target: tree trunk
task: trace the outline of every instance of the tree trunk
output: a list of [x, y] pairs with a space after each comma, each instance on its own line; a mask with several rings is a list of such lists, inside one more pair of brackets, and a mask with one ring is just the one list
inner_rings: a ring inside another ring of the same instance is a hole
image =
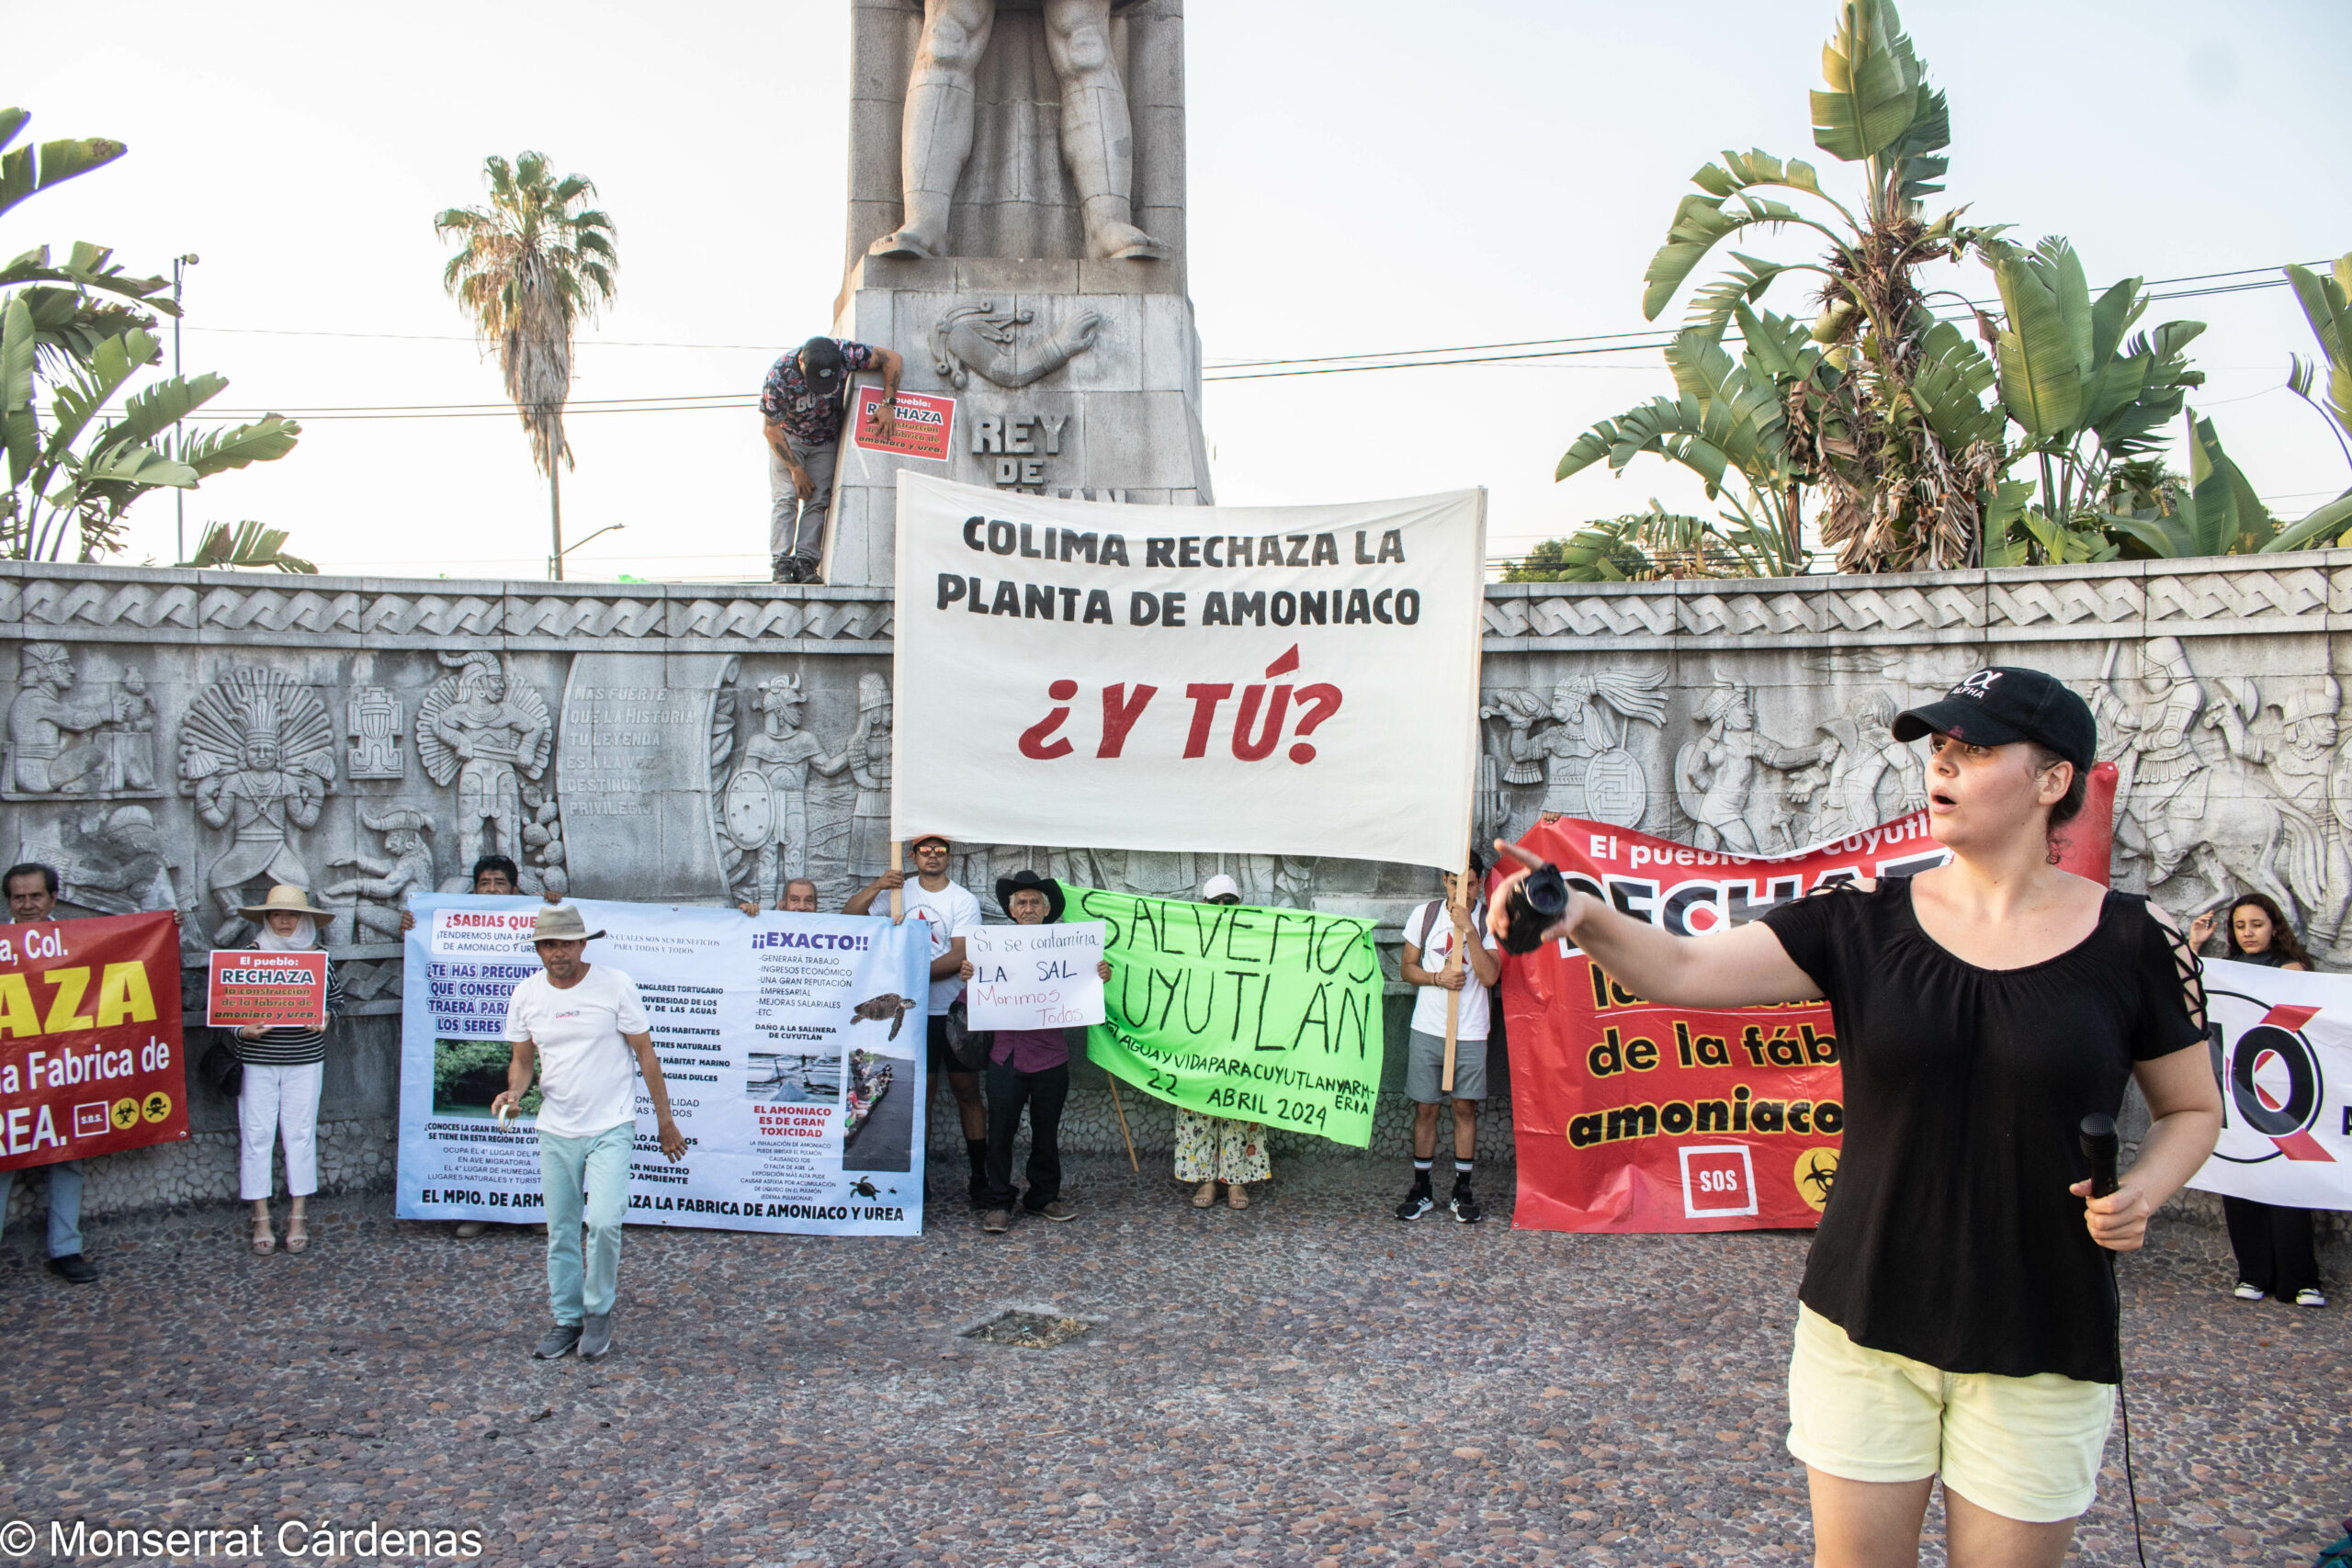
[[551, 579], [561, 581], [564, 578], [563, 543], [561, 527], [559, 469], [552, 461], [549, 466], [551, 520], [553, 552], [551, 558]]

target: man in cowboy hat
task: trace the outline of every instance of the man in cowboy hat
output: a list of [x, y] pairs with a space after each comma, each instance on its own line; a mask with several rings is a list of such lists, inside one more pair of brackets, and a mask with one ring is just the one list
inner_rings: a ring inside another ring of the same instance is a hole
[[944, 1077], [956, 1100], [967, 1151], [969, 1199], [976, 1207], [986, 1203], [987, 1114], [982, 1101], [979, 1074], [962, 1069], [949, 1045], [947, 1015], [965, 987], [959, 974], [965, 964], [966, 933], [983, 923], [979, 902], [970, 891], [948, 877], [951, 843], [944, 834], [929, 833], [917, 836], [910, 845], [920, 874], [910, 887], [902, 870], [888, 869], [846, 901], [843, 913], [857, 917], [870, 914], [876, 900], [889, 889], [905, 887], [904, 917], [926, 921], [930, 928], [931, 954], [927, 1042], [929, 1067], [927, 1090]]
[[[1076, 1208], [1060, 1196], [1061, 1170], [1057, 1127], [1069, 1088], [1069, 1048], [1064, 1031], [1054, 1029], [995, 1032], [987, 1077], [987, 1210], [981, 1228], [991, 1235], [1008, 1230], [1016, 1195], [1027, 1212], [1056, 1222], [1074, 1219]], [[1065, 894], [1058, 882], [1026, 868], [996, 883], [997, 900], [1017, 925], [1057, 923], [1065, 908]], [[1032, 1128], [1025, 1195], [1016, 1194], [1012, 1179], [1012, 1148], [1025, 1103]], [[974, 967], [967, 960], [960, 965], [960, 979], [969, 982]], [[1111, 978], [1106, 959], [1098, 964], [1102, 980]]]
[[[505, 1036], [514, 1045], [508, 1088], [492, 1100], [492, 1113], [502, 1118], [518, 1107], [539, 1064], [543, 1101], [537, 1119], [548, 1227], [548, 1269], [554, 1324], [531, 1354], [554, 1359], [576, 1348], [583, 1361], [608, 1354], [635, 1126], [635, 1087], [631, 1053], [655, 1111], [661, 1149], [674, 1163], [687, 1145], [674, 1121], [644, 1010], [631, 977], [609, 964], [592, 965], [582, 959], [586, 944], [606, 933], [590, 932], [577, 907], [560, 903], [539, 910], [535, 917], [534, 944], [544, 969], [518, 983], [508, 1004]], [[584, 1256], [582, 1238], [583, 1210], [588, 1233]]]

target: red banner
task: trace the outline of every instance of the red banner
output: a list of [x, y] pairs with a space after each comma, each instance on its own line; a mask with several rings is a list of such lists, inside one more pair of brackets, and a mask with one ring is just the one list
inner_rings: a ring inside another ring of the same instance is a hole
[[0, 927], [0, 1169], [22, 1168], [187, 1137], [177, 921], [170, 911]]
[[209, 954], [207, 1022], [210, 1027], [236, 1029], [250, 1026], [325, 1028], [328, 955], [321, 951], [266, 953], [249, 950], [214, 950]]
[[[1713, 1010], [1653, 1003], [1625, 992], [1578, 951], [1558, 941], [1503, 962], [1501, 990], [1508, 1027], [1518, 1165], [1517, 1225], [1572, 1231], [1681, 1232], [1815, 1225], [1839, 1159], [1843, 1117], [1836, 1033], [1826, 1002]], [[1839, 879], [1918, 873], [1948, 858], [1920, 813], [1792, 857], [1764, 858], [1702, 851], [1593, 821], [1567, 818], [1533, 828], [1520, 842], [1560, 868], [1571, 885], [1677, 934], [1696, 935], [1748, 921], [1776, 904]]]

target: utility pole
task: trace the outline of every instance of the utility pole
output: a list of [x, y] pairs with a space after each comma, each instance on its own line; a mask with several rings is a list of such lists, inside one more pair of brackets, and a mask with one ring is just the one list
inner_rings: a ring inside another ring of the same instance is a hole
[[[173, 258], [173, 299], [175, 309], [173, 319], [173, 373], [175, 379], [182, 375], [181, 358], [180, 304], [186, 268], [198, 263], [199, 257], [192, 253]], [[189, 558], [185, 543], [185, 488], [175, 487], [175, 534], [177, 547], [175, 561], [185, 561]], [[181, 433], [183, 423], [175, 421], [175, 436]]]

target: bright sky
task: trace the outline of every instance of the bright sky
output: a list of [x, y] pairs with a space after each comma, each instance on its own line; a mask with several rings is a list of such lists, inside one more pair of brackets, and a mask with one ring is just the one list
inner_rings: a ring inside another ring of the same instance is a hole
[[[777, 348], [824, 329], [840, 277], [846, 156], [847, 0], [647, 6], [596, 0], [474, 6], [461, 28], [383, 7], [327, 7], [245, 27], [193, 22], [187, 6], [126, 0], [108, 13], [104, 70], [88, 67], [87, 19], [72, 7], [34, 8], [10, 21], [31, 136], [111, 135], [130, 155], [0, 219], [0, 254], [90, 238], [143, 273], [191, 252], [184, 365], [232, 378], [217, 407], [282, 410], [500, 403], [499, 376], [441, 288], [435, 211], [482, 199], [481, 158], [531, 148], [594, 180], [618, 227], [620, 300], [581, 342], [575, 399], [755, 392]], [[1209, 363], [1637, 331], [1641, 276], [1693, 170], [1725, 146], [1814, 158], [1841, 193], [1850, 174], [1811, 148], [1807, 100], [1836, 13], [1830, 0], [1685, 0], [1668, 12], [1589, 0], [1190, 0], [1191, 286]], [[2069, 234], [2097, 284], [2319, 261], [2352, 247], [2352, 166], [2345, 161], [2352, 10], [2333, 1], [1911, 0], [1904, 20], [1953, 109], [1952, 198], [2026, 238]], [[1227, 503], [1320, 502], [1487, 485], [1495, 555], [1661, 498], [1679, 510], [1704, 505], [1696, 485], [1659, 461], [1553, 484], [1556, 457], [1583, 428], [1671, 386], [1655, 351], [1531, 364], [1229, 382], [1205, 393], [1216, 497]], [[544, 574], [547, 495], [511, 411], [482, 418], [306, 419], [291, 457], [210, 481], [187, 502], [188, 542], [206, 520], [263, 519], [327, 570], [392, 576]], [[564, 492], [567, 539], [623, 524], [571, 557], [573, 577], [765, 578], [766, 478], [755, 412], [574, 413]], [[2312, 348], [2290, 293], [2275, 288], [2158, 303], [2149, 319], [2203, 319], [2204, 412], [2274, 510], [2298, 516], [2352, 480], [2321, 419], [2282, 389], [2289, 354]], [[175, 559], [172, 500], [157, 495], [132, 511], [130, 562]], [[1791, 259], [1804, 248], [1796, 232], [1739, 248]], [[1990, 275], [1972, 265], [1951, 286], [1989, 299]]]

